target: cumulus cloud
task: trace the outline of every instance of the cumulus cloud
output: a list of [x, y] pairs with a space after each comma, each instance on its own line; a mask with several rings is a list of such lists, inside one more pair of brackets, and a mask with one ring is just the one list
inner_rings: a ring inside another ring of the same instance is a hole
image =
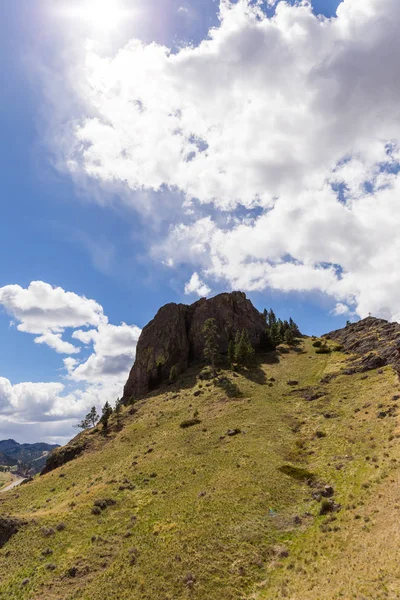
[[[62, 333], [67, 328], [73, 329], [72, 338], [82, 343], [88, 356], [82, 360], [69, 356], [63, 360], [67, 376], [62, 382], [24, 382], [13, 385], [6, 377], [0, 377], [0, 433], [5, 426], [19, 432], [23, 423], [35, 440], [35, 432], [44, 431], [43, 424], [48, 424], [46, 439], [64, 441], [73, 434], [72, 425], [93, 405], [99, 407], [107, 400], [113, 403], [120, 394], [134, 360], [140, 328], [123, 323], [118, 326], [110, 324], [101, 306], [96, 302], [42, 282], [33, 282], [26, 290], [17, 285], [0, 288], [0, 302], [19, 323], [17, 330], [36, 334], [44, 332], [33, 340], [38, 344], [45, 344], [60, 354], [78, 354], [81, 348], [63, 340]], [[91, 329], [76, 329], [81, 326], [96, 326]]]
[[97, 382], [106, 378], [115, 377], [122, 386], [126, 379], [127, 374], [133, 363], [137, 344], [141, 331], [138, 327], [123, 323], [118, 326], [107, 324], [100, 325], [97, 330], [84, 331], [80, 330], [74, 332], [71, 336], [85, 344], [94, 343], [94, 351], [86, 361], [80, 363], [66, 359], [64, 364], [71, 379], [77, 381]]
[[[370, 313], [398, 320], [399, 258], [400, 124], [398, 99], [400, 91], [400, 39], [397, 33], [400, 11], [399, 0], [345, 0], [338, 6], [337, 17], [329, 19], [314, 14], [310, 2], [276, 3], [275, 16], [268, 18], [258, 2], [220, 0], [220, 23], [199, 46], [187, 46], [173, 53], [168, 48], [133, 40], [112, 56], [99, 56], [92, 46], [87, 48], [82, 99], [89, 108], [87, 117], [72, 124], [69, 133], [75, 141], [63, 159], [72, 173], [83, 173], [102, 184], [123, 184], [128, 191], [175, 191], [176, 211], [167, 208], [173, 222], [168, 238], [151, 249], [152, 255], [173, 268], [189, 263], [205, 287], [216, 283], [246, 290], [319, 291], [363, 317]], [[130, 194], [131, 202], [142, 211], [141, 194]], [[162, 211], [162, 194], [157, 196], [158, 212]]]
[[62, 339], [62, 334], [66, 328], [74, 328], [91, 325], [95, 326], [107, 321], [102, 308], [97, 302], [64, 290], [60, 287], [54, 287], [42, 281], [34, 281], [26, 288], [16, 285], [8, 285], [0, 288], [0, 303], [11, 316], [18, 322], [17, 329], [22, 332], [34, 334], [42, 334], [34, 340], [39, 344], [46, 344], [59, 353], [71, 354], [78, 353], [80, 349]]
[[200, 278], [197, 272], [194, 272], [189, 281], [185, 285], [184, 291], [186, 295], [195, 294], [201, 297], [205, 297], [210, 294], [211, 290]]
[[34, 342], [38, 344], [45, 344], [56, 351], [57, 353], [64, 354], [74, 354], [80, 352], [80, 348], [75, 346], [72, 344], [63, 340], [60, 333], [58, 334], [48, 332], [34, 339]]

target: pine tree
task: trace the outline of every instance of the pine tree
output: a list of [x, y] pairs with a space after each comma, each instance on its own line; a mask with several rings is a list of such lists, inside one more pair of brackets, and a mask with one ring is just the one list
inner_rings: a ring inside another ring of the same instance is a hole
[[117, 428], [120, 429], [122, 428], [121, 418], [122, 406], [122, 402], [118, 397], [117, 399], [114, 411], [116, 416], [116, 420]]
[[268, 352], [274, 350], [275, 348], [274, 344], [273, 344], [270, 332], [270, 329], [267, 327], [262, 333], [260, 337], [259, 350], [262, 352]]
[[228, 348], [228, 362], [230, 367], [232, 367], [232, 366], [235, 361], [235, 343], [232, 339], [229, 341]]
[[272, 341], [273, 344], [275, 348], [281, 343], [282, 343], [282, 339], [280, 331], [279, 325], [276, 321], [271, 327], [270, 329], [270, 333]]
[[100, 423], [103, 425], [103, 430], [106, 431], [108, 430], [108, 423], [109, 419], [113, 412], [113, 410], [111, 406], [107, 400], [106, 402], [102, 409], [102, 415], [100, 419]]
[[206, 320], [202, 331], [204, 336], [204, 356], [207, 362], [214, 368], [219, 357], [218, 334], [217, 325], [215, 319], [211, 318]]
[[86, 417], [89, 421], [92, 427], [94, 427], [97, 423], [99, 419], [99, 414], [98, 416], [97, 410], [95, 406], [93, 406], [90, 411]]
[[77, 427], [82, 429], [85, 430], [91, 428], [95, 426], [99, 420], [99, 416], [98, 414], [95, 406], [93, 406], [90, 411], [77, 425]]
[[250, 340], [248, 331], [247, 329], [243, 329], [239, 336], [236, 336], [235, 351], [235, 360], [239, 366], [250, 366], [254, 358], [255, 352]]
[[271, 308], [268, 314], [268, 324], [270, 328], [277, 322], [276, 316], [273, 310]]
[[169, 378], [169, 382], [172, 383], [176, 382], [178, 378], [178, 372], [176, 364], [171, 367]]
[[289, 327], [285, 332], [284, 337], [284, 341], [287, 345], [291, 346], [293, 345], [295, 340], [292, 330]]
[[297, 325], [293, 320], [291, 317], [289, 320], [289, 326], [295, 338], [298, 337], [302, 336], [301, 335], [300, 331]]

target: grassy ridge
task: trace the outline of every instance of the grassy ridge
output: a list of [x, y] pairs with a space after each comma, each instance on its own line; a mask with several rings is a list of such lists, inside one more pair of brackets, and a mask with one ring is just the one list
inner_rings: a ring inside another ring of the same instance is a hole
[[[0, 514], [21, 517], [29, 522], [0, 551], [0, 598], [37, 600], [176, 599], [225, 600], [279, 598], [352, 598], [347, 594], [335, 596], [324, 572], [327, 559], [339, 562], [355, 524], [360, 528], [355, 512], [367, 509], [378, 489], [396, 473], [396, 418], [378, 418], [399, 386], [390, 367], [363, 380], [361, 375], [341, 376], [321, 385], [321, 377], [339, 371], [346, 357], [339, 353], [316, 355], [310, 340], [304, 341], [304, 352], [294, 351], [280, 356], [279, 362], [260, 364], [258, 369], [244, 375], [225, 374], [229, 381], [219, 383], [196, 380], [196, 371], [189, 371], [180, 383], [182, 388], [171, 386], [138, 405], [136, 414], [123, 413], [123, 429], [104, 439], [99, 433], [89, 434], [93, 448], [67, 465], [0, 497]], [[335, 500], [344, 506], [330, 526], [319, 514], [320, 504], [312, 498], [308, 483], [280, 470], [285, 464], [312, 472], [316, 480], [334, 486]], [[95, 501], [110, 498], [116, 503], [92, 515]], [[312, 402], [305, 399], [310, 389], [326, 394]], [[202, 422], [191, 427], [180, 428], [183, 421], [195, 418]], [[227, 435], [228, 430], [241, 429], [237, 435]], [[341, 528], [334, 532], [320, 530], [337, 526]], [[233, 397], [237, 387], [242, 396]], [[386, 597], [375, 594], [364, 598]]]

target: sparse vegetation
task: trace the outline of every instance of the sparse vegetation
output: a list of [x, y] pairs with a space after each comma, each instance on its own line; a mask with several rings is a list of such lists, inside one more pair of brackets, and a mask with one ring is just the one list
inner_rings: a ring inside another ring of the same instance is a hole
[[[122, 431], [116, 427], [118, 412], [108, 416], [108, 436], [101, 435], [101, 427], [81, 431], [75, 444], [84, 449], [68, 464], [1, 496], [0, 515], [16, 515], [26, 523], [0, 550], [0, 598], [7, 600], [106, 600], [110, 598], [148, 600], [156, 598], [203, 600], [278, 600], [285, 597], [295, 600], [374, 599], [386, 597], [385, 588], [392, 589], [392, 598], [397, 596], [395, 542], [397, 538], [396, 499], [399, 492], [396, 471], [399, 459], [397, 418], [377, 418], [378, 412], [387, 412], [399, 394], [397, 378], [390, 367], [368, 372], [368, 379], [342, 374], [348, 357], [340, 352], [316, 355], [310, 338], [300, 341], [307, 353], [289, 352], [274, 362], [256, 363], [264, 378], [256, 379], [252, 370], [217, 371], [209, 365], [202, 376], [195, 366], [179, 376], [180, 394], [166, 384], [147, 400], [136, 401], [134, 416], [130, 407], [121, 406]], [[232, 383], [243, 393], [239, 398], [231, 398], [227, 391]], [[192, 426], [181, 427], [181, 423], [196, 421]]]

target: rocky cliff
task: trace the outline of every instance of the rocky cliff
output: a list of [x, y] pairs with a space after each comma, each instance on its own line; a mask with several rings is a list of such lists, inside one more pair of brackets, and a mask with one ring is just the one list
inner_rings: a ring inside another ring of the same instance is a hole
[[226, 353], [230, 339], [234, 338], [237, 331], [247, 328], [252, 342], [256, 348], [259, 343], [261, 334], [265, 328], [265, 319], [241, 291], [221, 294], [210, 299], [202, 299], [191, 305], [177, 304], [167, 304], [160, 309], [155, 317], [143, 330], [138, 343], [135, 363], [125, 386], [123, 400], [127, 403], [131, 397], [139, 398], [158, 386], [163, 381], [168, 380], [171, 369], [175, 364], [179, 372], [183, 372], [191, 362], [203, 359], [204, 341], [202, 331], [205, 321], [210, 318], [214, 318], [218, 325], [220, 353]]
[[372, 317], [368, 317], [354, 324], [347, 325], [345, 328], [328, 333], [326, 337], [334, 340], [341, 344], [345, 350], [361, 357], [354, 363], [353, 370], [363, 371], [391, 364], [400, 375], [400, 324]]

